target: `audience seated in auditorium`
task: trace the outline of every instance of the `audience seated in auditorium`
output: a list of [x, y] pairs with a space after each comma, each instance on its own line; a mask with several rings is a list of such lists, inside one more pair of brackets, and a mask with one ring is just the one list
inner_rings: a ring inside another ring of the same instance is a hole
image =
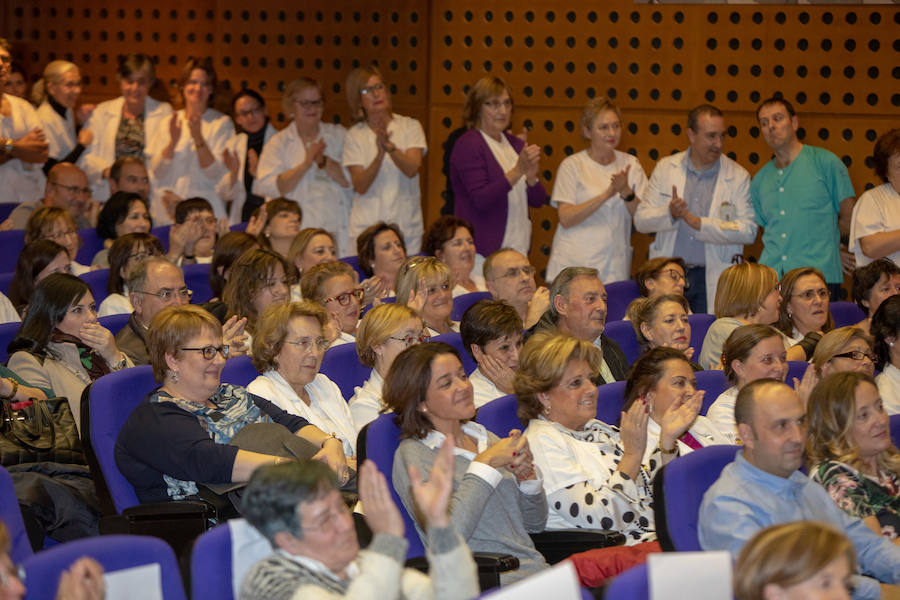
[[[636, 299], [630, 307], [633, 327], [637, 338], [644, 352], [655, 347], [669, 347], [683, 352], [688, 361], [692, 358], [695, 349], [690, 347], [691, 327], [688, 318], [689, 306], [685, 296], [671, 294], [663, 294], [648, 298]], [[703, 370], [698, 363], [690, 362], [695, 371]]]
[[110, 268], [109, 249], [114, 241], [122, 235], [133, 233], [150, 233], [152, 224], [146, 202], [141, 196], [135, 193], [123, 192], [114, 192], [100, 210], [97, 225], [97, 234], [104, 239], [104, 247], [92, 259], [92, 266], [103, 268]]
[[310, 301], [297, 303], [282, 303], [269, 306], [261, 315], [253, 344], [253, 363], [260, 375], [246, 387], [249, 392], [266, 399], [291, 414], [300, 416], [323, 431], [329, 432], [341, 441], [345, 455], [355, 468], [356, 434], [349, 408], [337, 385], [318, 370], [329, 341], [322, 333], [329, 316], [320, 305]]
[[142, 159], [138, 156], [124, 155], [117, 159], [109, 169], [109, 176], [107, 180], [109, 186], [110, 196], [118, 192], [134, 193], [139, 195], [145, 203], [149, 203], [151, 190], [149, 175]]
[[862, 520], [846, 515], [831, 499], [826, 490], [798, 470], [802, 466], [804, 444], [806, 440], [806, 413], [800, 396], [783, 383], [765, 379], [748, 384], [739, 393], [735, 409], [739, 433], [744, 445], [733, 462], [726, 466], [718, 479], [705, 493], [699, 512], [698, 529], [700, 544], [704, 550], [728, 550], [735, 558], [754, 534], [770, 525], [805, 520], [821, 521], [832, 525], [846, 534], [854, 544], [863, 575], [854, 575], [855, 598], [879, 598], [882, 592], [897, 594], [895, 586], [882, 587], [879, 583], [894, 584], [900, 582], [900, 548], [871, 530]]
[[361, 283], [365, 293], [365, 302], [370, 302], [375, 299], [394, 295], [397, 275], [400, 267], [407, 258], [407, 251], [402, 232], [395, 224], [379, 221], [368, 227], [358, 235], [356, 248], [359, 268], [368, 278]]
[[[318, 264], [338, 260], [335, 237], [329, 232], [320, 228], [303, 228], [294, 238], [289, 249], [287, 257], [289, 264], [296, 268], [298, 275], [298, 282], [302, 277], [303, 273]], [[300, 285], [296, 284], [291, 287], [291, 296], [293, 301], [299, 301], [303, 299]], [[353, 273], [354, 281], [358, 278], [358, 274]]]
[[171, 227], [169, 234], [169, 250], [167, 255], [171, 261], [179, 267], [188, 264], [206, 264], [211, 263], [217, 236], [217, 223], [212, 207], [208, 201], [199, 197], [192, 197], [178, 203], [174, 210], [174, 223]]
[[497, 398], [514, 392], [513, 382], [519, 365], [519, 356], [523, 342], [523, 323], [513, 307], [505, 302], [481, 300], [470, 307], [464, 314], [460, 323], [460, 331], [464, 348], [478, 366], [469, 376], [473, 389], [476, 409]]
[[601, 361], [597, 365], [599, 369], [593, 376], [598, 384], [624, 380], [627, 373], [628, 364], [624, 354], [616, 342], [603, 334], [606, 320], [606, 291], [595, 269], [583, 267], [567, 267], [554, 279], [549, 291], [550, 305], [548, 310], [533, 329], [533, 331], [559, 331], [591, 343], [598, 347], [602, 353]]
[[853, 326], [848, 326], [835, 329], [825, 334], [817, 345], [811, 361], [815, 367], [817, 376], [821, 379], [833, 373], [849, 371], [863, 373], [874, 376], [874, 365], [878, 361], [873, 349], [873, 339], [859, 327]]
[[82, 240], [78, 231], [75, 221], [67, 210], [59, 207], [41, 207], [34, 211], [29, 218], [25, 228], [24, 239], [26, 244], [41, 239], [47, 239], [55, 241], [65, 247], [70, 258], [70, 271], [77, 276], [87, 272], [92, 268], [76, 262], [75, 258], [82, 244]]
[[543, 286], [538, 287], [534, 280], [535, 269], [524, 255], [510, 248], [502, 248], [486, 257], [483, 267], [483, 272], [486, 286], [495, 301], [505, 301], [514, 307], [522, 320], [525, 328], [529, 329], [535, 325], [549, 306], [549, 289]]
[[[241, 329], [251, 335], [255, 332], [259, 318], [265, 309], [272, 304], [279, 304], [290, 300], [289, 286], [293, 283], [293, 272], [283, 257], [271, 250], [254, 248], [241, 255], [233, 265], [223, 292], [223, 300], [227, 307], [226, 316], [229, 323], [235, 324], [232, 318], [240, 320], [246, 319], [245, 324]], [[252, 339], [247, 343], [252, 346]]]
[[360, 363], [372, 369], [369, 377], [362, 386], [355, 387], [354, 394], [349, 400], [349, 406], [353, 422], [357, 432], [374, 419], [384, 410], [388, 408], [383, 401], [383, 393], [384, 379], [397, 355], [410, 346], [430, 340], [421, 317], [412, 309], [402, 304], [386, 303], [374, 307], [363, 316], [357, 329], [356, 348]]
[[[223, 341], [221, 323], [198, 306], [172, 306], [160, 311], [151, 322], [148, 338], [149, 353], [155, 379], [160, 386], [135, 408], [119, 432], [115, 448], [116, 465], [134, 487], [140, 502], [149, 502], [195, 498], [201, 493], [197, 485], [247, 481], [256, 469], [267, 464], [285, 462], [291, 459], [239, 448], [229, 443], [246, 425], [275, 422], [308, 443], [291, 447], [306, 454], [298, 457], [324, 460], [345, 482], [349, 475], [341, 443], [302, 418], [288, 413], [241, 387], [221, 382], [220, 377], [230, 348]], [[268, 428], [269, 437], [276, 439], [282, 430], [274, 425]], [[234, 516], [234, 507], [226, 507], [226, 515]]]
[[92, 200], [87, 177], [79, 167], [71, 163], [64, 162], [56, 164], [48, 173], [43, 197], [20, 203], [10, 214], [9, 221], [13, 229], [25, 229], [31, 215], [38, 209], [44, 207], [56, 207], [67, 210], [76, 222], [76, 229], [92, 228], [96, 226], [100, 204]]
[[812, 268], [797, 268], [784, 274], [779, 285], [783, 300], [779, 309], [779, 318], [775, 326], [785, 336], [790, 348], [799, 347], [803, 352], [803, 356], [797, 357], [789, 351], [789, 359], [794, 360], [811, 360], [816, 346], [823, 334], [834, 328], [834, 321], [829, 309], [829, 292], [824, 278], [820, 272]]
[[451, 291], [454, 285], [452, 273], [447, 265], [434, 257], [413, 256], [405, 261], [399, 270], [396, 284], [397, 302], [411, 307], [421, 316], [426, 326], [428, 335], [433, 336], [459, 331], [459, 322], [451, 320], [453, 304]]

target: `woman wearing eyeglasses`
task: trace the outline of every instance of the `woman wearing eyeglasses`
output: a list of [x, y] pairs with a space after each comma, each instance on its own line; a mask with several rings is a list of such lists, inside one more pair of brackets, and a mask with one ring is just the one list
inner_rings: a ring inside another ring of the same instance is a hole
[[349, 408], [337, 385], [319, 371], [329, 340], [322, 334], [329, 318], [324, 308], [314, 302], [304, 301], [271, 306], [262, 314], [252, 350], [253, 364], [261, 374], [246, 387], [249, 392], [266, 399], [287, 412], [302, 417], [323, 431], [334, 435], [342, 442], [344, 455], [351, 460], [351, 466], [355, 467], [356, 433]]
[[349, 239], [351, 251], [356, 247], [356, 238], [372, 223], [382, 221], [396, 223], [404, 235], [406, 251], [412, 254], [418, 253], [424, 231], [418, 174], [421, 168], [427, 145], [423, 128], [417, 120], [393, 113], [391, 109], [391, 92], [379, 69], [373, 65], [355, 68], [348, 76], [345, 87], [352, 120], [356, 124], [348, 130], [341, 161], [349, 172], [354, 194], [349, 223]]
[[824, 335], [817, 345], [811, 361], [814, 366], [819, 377], [823, 378], [833, 373], [849, 371], [865, 373], [874, 376], [874, 366], [877, 359], [872, 347], [874, 341], [864, 330], [855, 326], [848, 326], [832, 330]]
[[82, 88], [82, 79], [79, 69], [74, 63], [63, 60], [54, 60], [46, 65], [41, 79], [32, 88], [32, 100], [37, 107], [37, 115], [41, 122], [41, 128], [47, 138], [49, 159], [44, 166], [45, 175], [57, 162], [77, 163], [88, 145], [93, 141], [93, 132], [81, 126], [91, 115], [95, 105], [83, 105], [75, 111]]
[[132, 366], [132, 362], [117, 346], [112, 333], [98, 323], [94, 300], [88, 285], [74, 275], [55, 273], [43, 279], [36, 287], [21, 327], [9, 346], [10, 358], [7, 366], [31, 386], [52, 390], [54, 396], [67, 398], [77, 427], [80, 431], [80, 400], [84, 388], [100, 377], [110, 372]]
[[102, 317], [117, 314], [130, 314], [135, 310], [129, 299], [129, 291], [124, 283], [130, 271], [139, 263], [152, 256], [162, 256], [164, 252], [160, 241], [154, 236], [148, 233], [129, 233], [117, 238], [110, 249], [109, 255], [110, 263], [109, 276], [107, 280], [107, 296], [100, 304], [98, 316]]
[[788, 354], [789, 360], [810, 360], [821, 337], [835, 326], [829, 308], [830, 295], [823, 274], [815, 268], [807, 267], [790, 270], [784, 274], [780, 283], [780, 290], [783, 300], [779, 310], [779, 317], [775, 326], [786, 336], [789, 347], [798, 348]]
[[233, 118], [237, 126], [237, 130], [234, 136], [226, 142], [223, 154], [223, 161], [228, 171], [220, 180], [216, 186], [217, 193], [229, 209], [229, 222], [233, 224], [249, 221], [254, 211], [265, 202], [265, 198], [252, 192], [252, 187], [258, 174], [259, 158], [265, 144], [276, 134], [277, 130], [270, 124], [264, 98], [255, 90], [243, 88], [232, 99]]
[[402, 351], [411, 346], [429, 340], [423, 321], [417, 313], [405, 305], [394, 303], [389, 303], [375, 306], [365, 314], [359, 324], [357, 332], [356, 346], [360, 363], [373, 369], [363, 386], [355, 388], [353, 397], [348, 402], [354, 426], [357, 432], [374, 419], [387, 407], [382, 398], [384, 379], [394, 360]]
[[321, 305], [325, 310], [329, 321], [325, 327], [327, 339], [332, 346], [355, 342], [363, 292], [356, 282], [356, 275], [352, 267], [344, 262], [333, 261], [315, 265], [303, 274], [300, 285], [303, 298]]
[[511, 247], [527, 257], [530, 246], [532, 227], [528, 212], [529, 207], [540, 207], [546, 202], [546, 192], [539, 178], [540, 147], [508, 133], [513, 110], [510, 87], [496, 76], [486, 76], [475, 83], [467, 95], [463, 110], [463, 118], [468, 131], [457, 140], [452, 149], [450, 160], [450, 179], [455, 199], [454, 215], [471, 223], [476, 230], [475, 245], [478, 252], [485, 257], [503, 247]]
[[55, 206], [44, 206], [34, 211], [29, 218], [25, 226], [25, 244], [41, 239], [51, 240], [61, 245], [67, 250], [69, 259], [69, 271], [75, 275], [80, 275], [91, 270], [91, 267], [78, 263], [75, 259], [82, 243], [78, 230], [76, 221], [66, 209]]
[[239, 449], [229, 443], [245, 426], [256, 423], [276, 423], [310, 443], [311, 458], [324, 461], [344, 479], [349, 475], [341, 442], [301, 417], [287, 413], [270, 402], [252, 394], [242, 387], [221, 383], [220, 376], [230, 349], [223, 343], [221, 324], [209, 313], [198, 307], [188, 305], [165, 308], [154, 317], [148, 332], [149, 355], [155, 379], [161, 385], [135, 408], [120, 431], [115, 448], [116, 464], [133, 486], [140, 502], [150, 502], [196, 498], [204, 493], [197, 484], [243, 482], [260, 466], [289, 460], [271, 455]]
[[263, 146], [253, 187], [254, 194], [269, 197], [282, 197], [297, 201], [303, 211], [303, 222], [305, 227], [318, 227], [334, 233], [337, 239], [339, 256], [343, 256], [353, 251], [348, 244], [348, 225], [351, 201], [349, 177], [341, 165], [346, 130], [337, 124], [323, 122], [324, 96], [320, 83], [310, 78], [302, 77], [287, 84], [282, 102], [285, 113], [294, 119]]
[[452, 274], [448, 266], [434, 257], [413, 256], [405, 261], [398, 274], [397, 285], [397, 302], [413, 308], [422, 318], [427, 328], [428, 335], [433, 336], [459, 331], [459, 322], [450, 320], [453, 306], [452, 291], [454, 283]]
[[631, 243], [632, 218], [645, 192], [647, 178], [639, 161], [633, 155], [616, 150], [622, 135], [621, 113], [618, 107], [606, 98], [594, 98], [585, 105], [581, 117], [581, 136], [589, 142], [588, 148], [564, 159], [557, 170], [551, 202], [558, 212], [559, 224], [555, 232], [548, 263], [546, 279], [551, 280], [566, 266], [577, 265], [597, 268], [601, 279], [605, 284], [630, 278], [632, 252]]

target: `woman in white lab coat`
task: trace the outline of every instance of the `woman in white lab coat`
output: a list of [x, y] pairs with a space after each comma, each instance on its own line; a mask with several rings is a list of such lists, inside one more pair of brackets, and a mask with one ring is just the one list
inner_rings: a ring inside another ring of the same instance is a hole
[[45, 68], [41, 79], [35, 83], [32, 92], [32, 100], [37, 107], [37, 114], [43, 131], [48, 143], [48, 160], [44, 166], [45, 175], [57, 162], [69, 162], [76, 165], [93, 138], [92, 132], [88, 129], [80, 128], [80, 124], [86, 121], [94, 109], [94, 105], [83, 105], [76, 110], [77, 103], [82, 90], [81, 74], [77, 66], [69, 61], [56, 60], [50, 62]]

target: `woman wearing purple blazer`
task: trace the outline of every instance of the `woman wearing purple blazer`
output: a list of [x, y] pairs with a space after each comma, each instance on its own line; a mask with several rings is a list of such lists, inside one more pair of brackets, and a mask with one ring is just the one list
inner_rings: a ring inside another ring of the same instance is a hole
[[455, 199], [455, 215], [472, 223], [475, 231], [475, 243], [478, 253], [486, 256], [502, 247], [510, 247], [527, 256], [531, 238], [531, 226], [528, 207], [539, 207], [545, 203], [546, 192], [538, 177], [540, 148], [508, 133], [513, 106], [509, 88], [499, 77], [487, 76], [477, 82], [468, 93], [463, 110], [464, 121], [469, 130], [459, 138], [452, 150], [450, 161], [450, 177]]

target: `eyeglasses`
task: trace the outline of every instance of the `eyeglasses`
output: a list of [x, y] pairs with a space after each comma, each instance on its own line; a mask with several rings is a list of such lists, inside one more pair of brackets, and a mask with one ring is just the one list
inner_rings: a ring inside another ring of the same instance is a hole
[[520, 267], [512, 267], [508, 269], [502, 274], [497, 277], [500, 278], [512, 278], [517, 277], [519, 273], [523, 274], [525, 276], [533, 276], [536, 271], [535, 267], [529, 265], [525, 265]]
[[311, 532], [319, 530], [333, 530], [342, 518], [346, 518], [350, 511], [349, 507], [341, 501], [340, 504], [321, 514], [321, 518], [311, 525], [302, 524], [303, 531]]
[[821, 300], [829, 299], [829, 291], [824, 288], [820, 288], [816, 290], [816, 289], [807, 290], [801, 293], [797, 294], [793, 294], [793, 297], [797, 297], [801, 298], [806, 301], [810, 301], [817, 297]]
[[509, 98], [505, 100], [493, 100], [485, 101], [482, 105], [494, 110], [496, 110], [501, 108], [508, 109], [512, 108], [512, 102]]
[[91, 189], [87, 187], [71, 186], [65, 185], [55, 182], [51, 181], [50, 184], [56, 187], [64, 190], [69, 193], [73, 194], [88, 195], [91, 193]]
[[65, 82], [59, 85], [68, 89], [73, 89], [80, 88], [84, 85], [83, 84], [81, 80], [77, 80], [79, 81], [71, 81]]
[[172, 300], [177, 295], [184, 299], [190, 300], [194, 292], [186, 287], [176, 289], [170, 288], [163, 288], [157, 292], [139, 291], [134, 291], [137, 293], [155, 296], [164, 301]]
[[667, 269], [659, 272], [658, 275], [667, 275], [676, 283], [681, 283], [683, 280], [685, 289], [689, 288], [689, 282], [684, 274], [674, 269]]
[[337, 301], [342, 306], [347, 306], [350, 302], [351, 297], [355, 297], [358, 301], [362, 299], [364, 295], [364, 290], [361, 288], [357, 288], [349, 292], [345, 292], [332, 297], [328, 297], [322, 300], [322, 304], [326, 304], [332, 301]]
[[431, 336], [424, 333], [417, 336], [411, 336], [399, 337], [389, 336], [388, 340], [389, 339], [402, 342], [404, 343], [406, 348], [407, 348], [416, 343], [425, 343], [431, 340]]
[[867, 357], [872, 363], [876, 362], [877, 358], [874, 354], [867, 352], [857, 350], [853, 350], [832, 356], [832, 358], [849, 358], [855, 361], [861, 361]]
[[210, 345], [202, 347], [184, 347], [179, 349], [183, 351], [197, 351], [202, 353], [203, 358], [209, 361], [213, 360], [215, 357], [217, 352], [224, 358], [228, 358], [230, 354], [230, 345], [224, 345], [218, 346]]
[[128, 261], [142, 261], [150, 257], [156, 256], [159, 254], [154, 250], [150, 249], [148, 250], [144, 250], [128, 255], [126, 259]]
[[380, 91], [384, 90], [384, 83], [378, 83], [373, 85], [364, 87], [359, 91], [363, 95], [368, 95], [373, 93], [376, 91]]
[[246, 118], [254, 115], [263, 112], [263, 106], [257, 106], [254, 108], [242, 111], [237, 111], [235, 116], [239, 117]]
[[324, 102], [321, 98], [317, 100], [298, 100], [296, 103], [304, 109], [317, 108], [323, 106]]
[[301, 352], [311, 352], [314, 348], [316, 351], [323, 352], [330, 346], [330, 341], [323, 337], [316, 338], [304, 337], [294, 341], [285, 340], [284, 343], [296, 346]]
[[68, 237], [73, 236], [77, 236], [78, 234], [77, 230], [73, 229], [67, 229], [69, 230], [58, 231], [50, 233], [45, 236], [48, 239], [55, 241], [62, 240]]

